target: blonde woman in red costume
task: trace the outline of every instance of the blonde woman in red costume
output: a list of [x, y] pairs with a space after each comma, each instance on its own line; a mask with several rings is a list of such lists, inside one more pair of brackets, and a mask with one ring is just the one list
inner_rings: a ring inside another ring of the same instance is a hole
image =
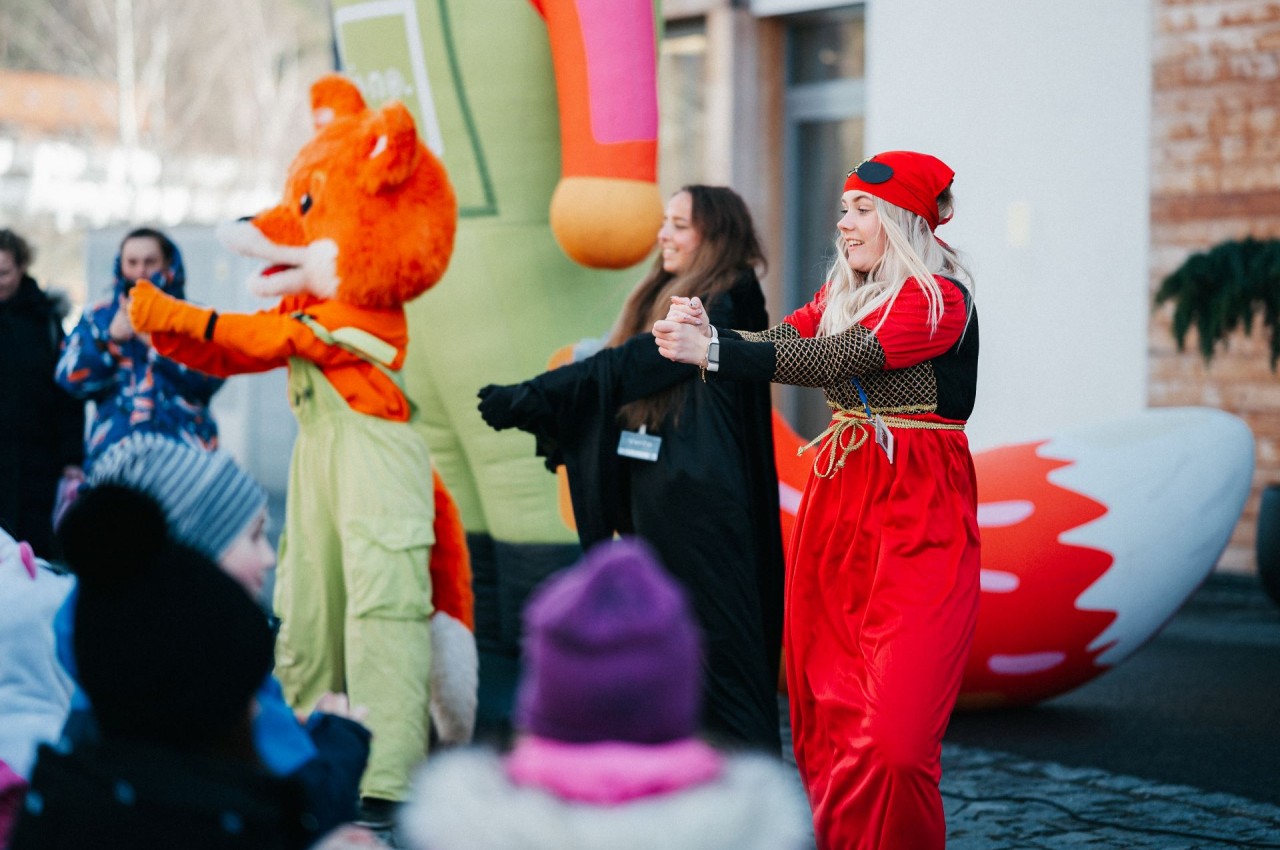
[[952, 170], [934, 156], [895, 150], [874, 156], [849, 173], [841, 200], [837, 260], [814, 300], [766, 332], [750, 333], [710, 327], [698, 299], [673, 298], [670, 314], [652, 328], [662, 355], [679, 362], [700, 364], [707, 380], [758, 380], [824, 388], [833, 415], [830, 426], [810, 444], [818, 453], [800, 506], [787, 560], [785, 646], [795, 754], [811, 802], [819, 847], [923, 850], [945, 846], [944, 814], [939, 789], [942, 738], [958, 692], [976, 620], [979, 589], [979, 548], [974, 471], [964, 429], [975, 395], [979, 334], [968, 274], [954, 251], [933, 234], [952, 214]]

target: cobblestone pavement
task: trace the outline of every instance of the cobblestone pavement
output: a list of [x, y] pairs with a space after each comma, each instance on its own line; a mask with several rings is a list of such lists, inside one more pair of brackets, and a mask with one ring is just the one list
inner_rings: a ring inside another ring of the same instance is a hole
[[[1180, 850], [1227, 850], [1231, 848], [1280, 848], [1280, 807], [1236, 796], [1112, 773], [1101, 769], [1068, 766], [975, 747], [944, 743], [942, 789], [947, 825], [947, 847], [951, 850]], [[793, 766], [784, 702], [784, 751]]]
[[[1091, 768], [1077, 768], [976, 748], [947, 744], [943, 748], [943, 777], [941, 785], [947, 822], [947, 847], [951, 850], [1189, 850], [1233, 850], [1237, 848], [1280, 848], [1280, 807], [1227, 794], [1205, 792], [1194, 787], [1165, 784]], [[398, 847], [386, 833], [380, 835], [384, 847]]]
[[949, 850], [1043, 850], [1129, 848], [1169, 850], [1222, 850], [1241, 847], [1280, 848], [1280, 807], [1225, 794], [1205, 792], [1192, 787], [1158, 783], [1090, 768], [1067, 767], [1053, 763], [1029, 761], [1011, 754], [944, 744], [942, 789], [947, 817]]

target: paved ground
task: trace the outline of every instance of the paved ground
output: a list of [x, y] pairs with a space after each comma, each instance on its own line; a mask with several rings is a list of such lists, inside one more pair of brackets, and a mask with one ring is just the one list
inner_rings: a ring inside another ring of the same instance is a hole
[[1280, 807], [1231, 795], [1093, 768], [1029, 760], [1015, 754], [944, 743], [942, 791], [947, 823], [947, 845], [950, 850], [1067, 850], [1072, 847], [1093, 850], [1226, 850], [1230, 848], [1280, 848]]
[[1090, 768], [1068, 767], [1050, 762], [1028, 761], [1015, 755], [946, 744], [942, 788], [948, 823], [948, 847], [952, 850], [1060, 850], [1079, 847], [1094, 850], [1145, 848], [1164, 850], [1214, 850], [1243, 847], [1280, 847], [1280, 807], [1235, 796]]
[[1062, 850], [1066, 848], [1162, 850], [1224, 850], [1228, 848], [1280, 848], [1280, 612], [1253, 579], [1215, 575], [1154, 639], [1114, 670], [1070, 693], [1029, 709], [955, 715], [944, 744], [942, 785], [950, 850]]
[[1082, 847], [1091, 850], [1227, 850], [1231, 848], [1280, 848], [1280, 807], [1229, 794], [1086, 767], [1073, 767], [1051, 762], [1029, 760], [1015, 754], [945, 743], [943, 753], [944, 774], [941, 787], [947, 820], [949, 850], [1065, 850]]
[[1280, 805], [1280, 643], [1280, 609], [1267, 599], [1255, 580], [1221, 575], [1209, 581], [1149, 644], [1105, 675], [1065, 695], [1027, 710], [956, 714], [947, 735], [948, 743], [1014, 753], [1035, 761], [1048, 761], [1154, 779], [1166, 784], [1187, 785]]

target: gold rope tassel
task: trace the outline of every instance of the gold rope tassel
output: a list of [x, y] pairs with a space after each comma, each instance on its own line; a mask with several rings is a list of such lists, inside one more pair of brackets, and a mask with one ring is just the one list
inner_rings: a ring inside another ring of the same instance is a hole
[[[825, 430], [803, 447], [797, 450], [797, 456], [822, 443], [814, 462], [813, 473], [821, 478], [829, 478], [844, 467], [849, 454], [863, 445], [868, 440], [868, 433], [865, 426], [870, 423], [864, 415], [858, 419], [852, 416], [842, 417], [840, 413], [851, 413], [846, 411], [838, 410], [826, 430]], [[841, 440], [851, 429], [857, 432], [856, 437], [842, 446]], [[820, 468], [825, 450], [826, 464], [825, 469]]]
[[[813, 472], [818, 478], [829, 478], [845, 466], [849, 454], [858, 449], [868, 441], [873, 426], [865, 411], [843, 409], [828, 401], [833, 411], [832, 420], [825, 430], [803, 447], [797, 450], [798, 457], [810, 449], [823, 444], [815, 458]], [[882, 414], [882, 419], [887, 427], [905, 429], [964, 431], [964, 423], [944, 423]], [[824, 453], [826, 458], [825, 468], [822, 468]], [[851, 430], [856, 432], [856, 436], [848, 435]]]

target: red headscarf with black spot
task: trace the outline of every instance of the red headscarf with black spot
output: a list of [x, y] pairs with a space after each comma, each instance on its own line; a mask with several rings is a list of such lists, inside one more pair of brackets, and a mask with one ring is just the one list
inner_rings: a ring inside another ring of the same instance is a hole
[[875, 155], [862, 163], [850, 172], [844, 186], [844, 191], [858, 190], [874, 196], [921, 216], [933, 230], [950, 219], [939, 219], [937, 196], [951, 184], [955, 174], [946, 164], [931, 155], [908, 151], [890, 151]]

